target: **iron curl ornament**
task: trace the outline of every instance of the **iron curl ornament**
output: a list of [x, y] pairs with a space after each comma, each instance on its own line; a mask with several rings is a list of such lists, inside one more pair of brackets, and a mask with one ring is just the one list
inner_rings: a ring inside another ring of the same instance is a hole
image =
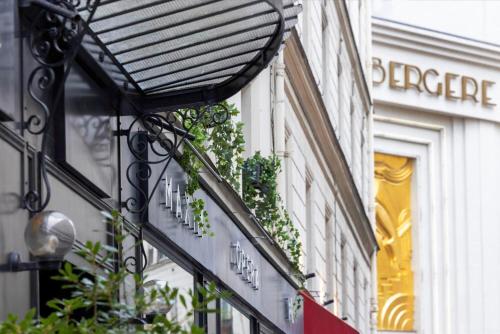
[[[38, 65], [30, 73], [27, 84], [28, 93], [35, 103], [40, 107], [40, 111], [29, 116], [22, 127], [30, 134], [42, 136], [41, 148], [37, 155], [43, 187], [45, 187], [45, 196], [42, 195], [42, 190], [32, 189], [25, 194], [23, 202], [26, 209], [32, 213], [36, 213], [44, 210], [50, 201], [51, 189], [48, 177], [45, 157], [47, 153], [48, 139], [48, 133], [53, 122], [55, 112], [61, 98], [65, 82], [69, 74], [74, 59], [81, 44], [87, 28], [87, 24], [92, 18], [101, 0], [87, 0], [84, 5], [91, 11], [85, 23], [81, 18], [77, 10], [83, 3], [79, 0], [56, 0], [52, 1], [40, 0], [20, 0], [20, 8], [36, 7], [38, 10], [28, 27], [29, 33], [29, 49], [33, 58]], [[56, 87], [56, 74], [59, 69], [63, 71], [62, 80], [58, 80]]]
[[[151, 114], [141, 114], [134, 119], [123, 133], [126, 137], [127, 145], [132, 155], [133, 159], [126, 168], [126, 177], [133, 193], [121, 205], [130, 213], [139, 215], [139, 239], [142, 240], [142, 228], [147, 219], [146, 215], [148, 207], [164, 176], [170, 163], [179, 153], [179, 149], [184, 142], [193, 138], [193, 130], [198, 126], [209, 128], [222, 124], [228, 120], [230, 115], [226, 106], [222, 104], [216, 104], [197, 108], [173, 110]], [[139, 244], [139, 253], [128, 257], [123, 261], [127, 271], [132, 272], [129, 267], [134, 266], [136, 272], [141, 273], [147, 268], [148, 261], [142, 241]], [[153, 181], [151, 190], [149, 190], [150, 181], [154, 174], [152, 169], [157, 165], [161, 172]], [[138, 255], [142, 260], [138, 268]]]
[[[161, 181], [164, 176], [171, 161], [179, 152], [180, 146], [187, 140], [193, 137], [193, 129], [198, 126], [209, 128], [222, 124], [229, 119], [229, 111], [224, 104], [216, 104], [196, 108], [167, 111], [160, 113], [139, 115], [132, 121], [125, 132], [127, 137], [127, 145], [134, 159], [128, 166], [126, 170], [126, 176], [127, 180], [135, 192], [135, 196], [128, 197], [122, 204], [129, 212], [137, 214], [144, 214]], [[152, 185], [151, 191], [145, 190], [142, 184], [149, 181], [153, 174], [152, 169], [156, 164], [161, 168], [159, 175]]]

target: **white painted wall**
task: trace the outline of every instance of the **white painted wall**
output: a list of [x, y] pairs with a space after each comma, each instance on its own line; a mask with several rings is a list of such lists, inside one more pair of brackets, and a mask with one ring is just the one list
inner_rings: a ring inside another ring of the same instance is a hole
[[[335, 303], [327, 307], [338, 316], [348, 318], [347, 322], [363, 333], [369, 333], [370, 323], [369, 305], [371, 280], [369, 259], [363, 256], [357, 241], [351, 230], [352, 223], [335, 190], [329, 186], [312, 146], [326, 143], [311, 143], [306, 135], [306, 130], [297, 118], [295, 108], [288, 95], [285, 100], [285, 125], [287, 135], [283, 168], [285, 186], [282, 195], [294, 224], [299, 229], [304, 247], [302, 263], [306, 272], [316, 272], [316, 277], [307, 281], [307, 286], [320, 304], [333, 298]], [[358, 191], [368, 211], [370, 204], [370, 186], [373, 179], [371, 172], [371, 155], [368, 144], [369, 132], [367, 120], [370, 110], [366, 109], [351, 70], [357, 65], [349, 55], [345, 41], [347, 31], [341, 31], [340, 20], [348, 20], [339, 14], [333, 1], [305, 0], [297, 29], [317, 84], [322, 94], [325, 105], [351, 171]], [[263, 72], [241, 92], [242, 119], [245, 124], [246, 154], [250, 155], [259, 150], [265, 155], [272, 153], [271, 114], [273, 110], [273, 69]], [[370, 54], [370, 7], [368, 2], [361, 4], [351, 0], [348, 6], [352, 29], [363, 57]], [[309, 205], [306, 199], [306, 183], [311, 182]], [[345, 241], [345, 260], [342, 264], [340, 248]], [[369, 75], [369, 63], [362, 58], [365, 73]], [[341, 278], [342, 266], [345, 268], [345, 281]], [[345, 286], [346, 296], [342, 293]], [[307, 211], [310, 215], [308, 222]]]
[[500, 25], [498, 25], [498, 13], [500, 13], [500, 1], [490, 0], [422, 0], [417, 1], [411, 0], [373, 0], [373, 15], [379, 17], [385, 18], [447, 33], [492, 43], [500, 44]]
[[[467, 101], [451, 101], [419, 92], [389, 89], [387, 82], [374, 87], [375, 113], [375, 151], [412, 157], [416, 162], [413, 183], [413, 221], [416, 318], [416, 329], [418, 334], [487, 334], [500, 333], [500, 287], [498, 283], [500, 279], [500, 232], [498, 199], [500, 195], [500, 107], [486, 107]], [[442, 73], [447, 71], [472, 76], [479, 80], [484, 79], [500, 82], [500, 48], [400, 25], [374, 20], [373, 55], [387, 61], [392, 60], [408, 63], [424, 68], [433, 68]], [[500, 87], [494, 86], [491, 91], [495, 103], [500, 103]]]

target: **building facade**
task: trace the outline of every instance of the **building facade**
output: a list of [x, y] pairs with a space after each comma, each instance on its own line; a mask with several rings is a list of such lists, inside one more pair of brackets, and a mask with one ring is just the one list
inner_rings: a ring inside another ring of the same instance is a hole
[[371, 68], [366, 59], [370, 59], [370, 3], [362, 1], [303, 1], [303, 12], [283, 51], [273, 64], [232, 100], [241, 108], [248, 154], [259, 150], [263, 155], [275, 154], [281, 159], [282, 171], [279, 181], [279, 190], [295, 226], [299, 229], [303, 246], [302, 266], [305, 273], [315, 273], [315, 277], [307, 280], [306, 287], [320, 304], [327, 302], [327, 308], [362, 333], [369, 333], [376, 325], [372, 320], [374, 300], [373, 280], [371, 271], [373, 258], [377, 246], [373, 239], [372, 175], [373, 169], [371, 131], [372, 117], [370, 93]]
[[[0, 152], [4, 158], [0, 163], [0, 259], [16, 251], [23, 261], [39, 259], [27, 251], [23, 230], [38, 212], [61, 211], [75, 223], [76, 241], [64, 260], [78, 266], [85, 265], [76, 253], [88, 239], [112, 245], [114, 238], [102, 222], [101, 211], [120, 210], [130, 235], [122, 263], [130, 270], [149, 277], [145, 287], [168, 284], [184, 292], [210, 282], [232, 294], [216, 301], [217, 314], [196, 314], [195, 321], [209, 333], [313, 333], [315, 318], [307, 318], [305, 309], [314, 304], [323, 319], [348, 332], [370, 333], [374, 330], [373, 264], [377, 247], [374, 231], [373, 209], [372, 110], [370, 94], [370, 4], [356, 1], [304, 1], [301, 5], [290, 0], [137, 2], [129, 0], [102, 1], [76, 8], [59, 1], [57, 7], [46, 1], [0, 4], [1, 29], [0, 52]], [[190, 122], [208, 120], [197, 113], [208, 113], [212, 123], [222, 122], [215, 110], [225, 98], [242, 112], [233, 121], [243, 122], [244, 159], [256, 154], [280, 159], [281, 171], [277, 177], [277, 191], [303, 246], [297, 271], [290, 256], [245, 202], [241, 189], [234, 187], [217, 171], [217, 158], [211, 153], [201, 154], [191, 145]], [[15, 272], [2, 264], [0, 276], [0, 321], [10, 313], [23, 314], [33, 306], [42, 317], [48, 314], [47, 301], [56, 296], [64, 299], [64, 290], [50, 278], [56, 272], [49, 270]], [[187, 150], [193, 150], [202, 165], [196, 178], [201, 187], [191, 196], [188, 192], [189, 175], [181, 160]], [[186, 311], [181, 303], [154, 306], [154, 311], [173, 318], [182, 318]], [[194, 215], [193, 200], [204, 200], [203, 213]], [[199, 222], [209, 221], [213, 236], [203, 235]], [[294, 313], [294, 304], [301, 292], [304, 307]], [[77, 29], [58, 36], [57, 29]], [[123, 291], [136, 289], [132, 281]], [[195, 114], [185, 114], [186, 107]]]
[[498, 270], [494, 263], [498, 263], [499, 213], [496, 201], [498, 194], [498, 106], [500, 95], [497, 84], [499, 79], [499, 46], [381, 18], [373, 18], [374, 137], [376, 186], [377, 237], [380, 247], [378, 270], [378, 322], [379, 332], [392, 331], [426, 333], [497, 333], [500, 329], [500, 323], [496, 313], [499, 307]]

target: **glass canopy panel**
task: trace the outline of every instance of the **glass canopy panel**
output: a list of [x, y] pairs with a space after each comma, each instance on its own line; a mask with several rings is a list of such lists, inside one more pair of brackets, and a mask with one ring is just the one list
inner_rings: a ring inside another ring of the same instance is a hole
[[182, 78], [190, 79], [193, 77], [199, 76], [205, 74], [206, 72], [213, 73], [220, 69], [224, 69], [230, 67], [238, 65], [242, 65], [252, 60], [258, 53], [257, 51], [250, 53], [239, 56], [231, 57], [220, 60], [214, 63], [208, 64], [191, 69], [179, 72], [174, 74], [168, 75], [164, 75], [158, 78], [153, 79], [145, 82], [140, 82], [139, 85], [145, 90], [155, 87], [159, 85], [165, 84], [173, 80], [182, 80]]
[[195, 66], [203, 66], [203, 70], [208, 68], [204, 65], [215, 62], [219, 60], [223, 60], [238, 54], [243, 54], [263, 49], [268, 38], [265, 38], [244, 44], [231, 47], [213, 52], [200, 55], [200, 56], [188, 58], [175, 62], [170, 62], [163, 66], [157, 67], [132, 74], [132, 77], [138, 82], [144, 81], [159, 76], [166, 76], [170, 73], [178, 71]]
[[178, 41], [166, 42], [171, 45], [166, 45], [164, 53], [146, 58], [144, 58], [138, 61], [124, 62], [124, 67], [132, 74], [136, 72], [162, 66], [172, 62], [219, 50], [233, 46], [240, 45], [265, 37], [270, 37], [276, 28], [275, 23], [274, 25], [234, 34], [224, 38], [218, 38], [197, 42], [199, 43], [181, 45], [183, 43], [175, 44]]
[[[185, 46], [196, 46], [207, 41], [218, 40], [228, 37], [234, 36], [246, 31], [250, 32], [253, 31], [255, 32], [259, 26], [253, 19], [242, 19], [242, 20], [234, 23], [206, 30], [203, 30], [195, 34], [188, 34], [146, 47], [135, 49], [126, 52], [116, 54], [117, 59], [126, 64], [126, 63], [134, 60], [140, 63], [142, 58], [164, 54], [170, 52], [171, 49], [179, 48]], [[274, 28], [271, 32], [271, 36], [276, 32], [278, 20], [273, 18], [270, 14], [263, 18], [267, 21], [262, 26]], [[243, 35], [240, 40], [243, 41]]]
[[188, 84], [184, 84], [177, 86], [173, 86], [169, 88], [152, 91], [152, 93], [156, 93], [155, 94], [181, 90], [186, 89], [192, 89], [202, 87], [209, 85], [211, 85], [223, 82], [228, 79], [232, 77], [230, 76], [226, 76], [224, 77], [210, 80], [195, 82]]
[[[134, 87], [136, 94], [144, 99], [149, 95], [154, 95], [153, 104], [162, 104], [156, 97], [162, 94], [169, 97], [179, 96], [181, 103], [203, 103], [206, 95], [218, 100], [235, 93], [260, 72], [270, 61], [282, 44], [284, 34], [288, 34], [297, 20], [301, 7], [292, 0], [101, 0], [89, 25], [90, 36], [94, 43], [86, 41], [84, 45], [107, 74], [121, 87]], [[85, 20], [90, 13], [84, 6], [78, 10]], [[176, 102], [164, 100], [167, 104]], [[183, 89], [186, 95], [181, 97]]]
[[[116, 27], [100, 31], [91, 24], [92, 29], [98, 34], [103, 41], [109, 43], [115, 40], [125, 39], [135, 35], [147, 33], [152, 30], [161, 29], [165, 30], [189, 22], [198, 22], [210, 17], [220, 17], [224, 18], [222, 14], [234, 16], [234, 11], [245, 8], [249, 11], [265, 10], [269, 10], [269, 7], [256, 4], [252, 7], [247, 0], [227, 0], [223, 1], [210, 2], [201, 6], [198, 1], [194, 5], [189, 1], [182, 3], [161, 15], [158, 15], [154, 8], [149, 8], [142, 12], [148, 12], [148, 18], [136, 20], [135, 13], [128, 14], [129, 18], [120, 16], [113, 20], [106, 21], [120, 21], [124, 18], [123, 23], [114, 24]], [[173, 8], [173, 5], [168, 6]]]
[[198, 76], [192, 79], [186, 80], [182, 80], [182, 82], [175, 81], [164, 85], [162, 84], [160, 88], [154, 90], [164, 90], [173, 89], [177, 87], [191, 85], [197, 83], [204, 82], [210, 80], [219, 79], [218, 82], [222, 78], [228, 77], [237, 73], [245, 66], [243, 65], [236, 65], [225, 70], [221, 70], [213, 73], [210, 73]]
[[144, 7], [131, 11], [126, 10], [127, 7], [123, 7], [113, 15], [117, 18], [113, 20], [98, 19], [100, 18], [94, 19], [91, 25], [92, 29], [98, 34], [104, 33], [104, 32], [118, 29], [135, 23], [138, 24], [145, 20], [149, 20], [162, 17], [176, 12], [177, 11], [188, 10], [193, 7], [195, 8], [202, 5], [208, 5], [207, 0], [191, 0], [193, 1], [179, 2], [165, 1], [150, 3], [149, 6]]
[[215, 27], [220, 26], [232, 21], [237, 21], [240, 19], [235, 19], [236, 12], [244, 14], [240, 17], [256, 16], [259, 15], [269, 14], [277, 18], [277, 14], [273, 13], [268, 6], [260, 4], [255, 5], [228, 11], [220, 14], [213, 13], [207, 16], [195, 16], [195, 19], [187, 15], [188, 19], [172, 24], [166, 24], [170, 16], [166, 18], [165, 22], [159, 23], [155, 20], [148, 21], [147, 25], [147, 29], [143, 28], [136, 31], [136, 25], [129, 27], [124, 32], [121, 28], [121, 33], [111, 37], [110, 33], [98, 36], [103, 42], [113, 53], [122, 51], [129, 48], [141, 47], [150, 45], [165, 40], [171, 39], [185, 35], [194, 34]]

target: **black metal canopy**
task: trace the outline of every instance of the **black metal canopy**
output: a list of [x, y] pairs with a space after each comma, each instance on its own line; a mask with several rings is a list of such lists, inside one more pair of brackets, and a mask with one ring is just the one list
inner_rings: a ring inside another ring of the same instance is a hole
[[[160, 108], [215, 103], [232, 96], [257, 75], [274, 57], [291, 29], [296, 23], [301, 7], [292, 0], [101, 0], [89, 24], [89, 34], [82, 44], [98, 61], [111, 78], [130, 96], [139, 103], [145, 112]], [[84, 5], [78, 10], [84, 21], [88, 18], [89, 10]]]

